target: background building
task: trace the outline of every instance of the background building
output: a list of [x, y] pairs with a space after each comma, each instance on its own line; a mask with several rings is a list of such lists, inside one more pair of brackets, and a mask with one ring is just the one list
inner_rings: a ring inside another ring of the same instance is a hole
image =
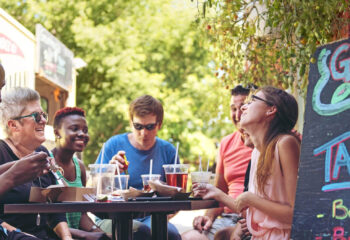
[[50, 33], [42, 25], [37, 25], [35, 35], [28, 30], [12, 17], [0, 8], [0, 63], [4, 66], [6, 74], [6, 85], [3, 91], [7, 91], [15, 86], [28, 87], [37, 90], [41, 96], [41, 103], [44, 110], [48, 113], [49, 119], [45, 132], [47, 140], [46, 144], [49, 148], [54, 142], [54, 136], [52, 126], [54, 113], [59, 109], [66, 106], [75, 106], [76, 102], [76, 74], [74, 64], [74, 54], [62, 43]]

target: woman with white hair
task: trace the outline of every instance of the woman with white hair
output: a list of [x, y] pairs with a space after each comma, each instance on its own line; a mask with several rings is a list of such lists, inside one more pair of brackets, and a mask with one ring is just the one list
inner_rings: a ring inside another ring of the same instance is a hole
[[[0, 121], [6, 136], [5, 140], [0, 140], [0, 165], [7, 164], [34, 153], [43, 151], [48, 153], [47, 149], [41, 145], [45, 140], [44, 132], [47, 121], [47, 114], [43, 112], [40, 102], [40, 97], [37, 91], [27, 88], [15, 88], [3, 96], [0, 106]], [[59, 239], [68, 240], [72, 239], [66, 220], [65, 214], [5, 214], [1, 213], [0, 218], [8, 223], [17, 227], [23, 231], [32, 234], [41, 239]], [[53, 173], [48, 173], [37, 178], [32, 181], [16, 186], [0, 197], [0, 204], [15, 203], [28, 203], [30, 191], [31, 186], [46, 187], [57, 183]]]

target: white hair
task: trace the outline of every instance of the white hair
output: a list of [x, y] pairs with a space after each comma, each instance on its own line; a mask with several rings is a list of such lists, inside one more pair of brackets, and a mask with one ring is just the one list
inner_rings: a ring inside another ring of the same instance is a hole
[[17, 87], [12, 89], [3, 95], [2, 100], [0, 104], [0, 123], [2, 126], [5, 135], [9, 137], [9, 130], [7, 126], [7, 122], [13, 118], [21, 116], [25, 109], [27, 104], [31, 102], [40, 100], [40, 96], [38, 92], [32, 89], [28, 88], [21, 87]]

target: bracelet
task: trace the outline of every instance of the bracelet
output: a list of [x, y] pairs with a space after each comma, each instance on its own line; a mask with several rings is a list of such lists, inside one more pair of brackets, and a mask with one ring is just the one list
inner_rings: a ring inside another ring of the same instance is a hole
[[94, 225], [92, 225], [91, 230], [90, 228], [89, 232], [93, 232], [94, 230], [98, 229], [98, 226]]

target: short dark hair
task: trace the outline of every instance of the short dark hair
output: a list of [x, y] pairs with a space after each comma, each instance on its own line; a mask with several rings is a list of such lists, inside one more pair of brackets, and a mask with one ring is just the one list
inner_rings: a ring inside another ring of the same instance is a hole
[[231, 90], [231, 96], [244, 95], [248, 96], [251, 90], [256, 90], [259, 88], [254, 84], [249, 84], [245, 86], [244, 86], [240, 84], [238, 85], [232, 89]]
[[60, 126], [60, 124], [63, 118], [70, 115], [78, 115], [84, 117], [85, 117], [85, 111], [82, 109], [78, 107], [64, 107], [56, 112], [54, 116], [54, 121], [53, 125], [54, 129], [59, 128]]
[[133, 117], [134, 115], [142, 117], [151, 114], [155, 115], [158, 123], [162, 124], [164, 113], [163, 107], [160, 101], [156, 99], [149, 95], [144, 95], [140, 97], [139, 97], [133, 101], [131, 103], [129, 107], [129, 112], [130, 120], [133, 121]]

